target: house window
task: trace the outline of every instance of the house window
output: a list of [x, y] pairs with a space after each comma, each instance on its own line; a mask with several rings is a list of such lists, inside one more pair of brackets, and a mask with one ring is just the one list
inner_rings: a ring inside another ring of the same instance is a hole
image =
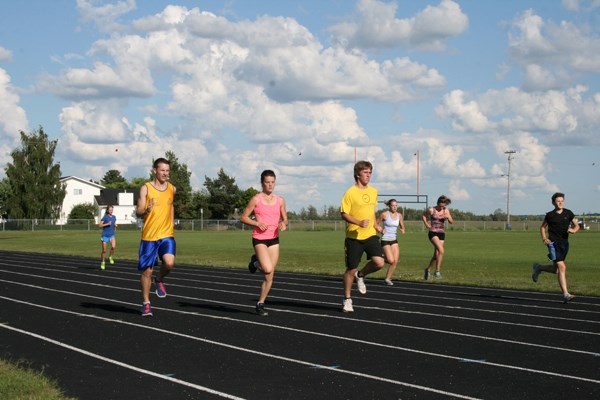
[[83, 194], [83, 190], [81, 189], [76, 189], [78, 188], [74, 189], [74, 195], [81, 195]]

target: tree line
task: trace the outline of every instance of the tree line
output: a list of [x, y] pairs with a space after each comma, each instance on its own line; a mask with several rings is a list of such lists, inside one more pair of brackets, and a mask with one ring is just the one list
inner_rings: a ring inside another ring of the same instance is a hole
[[[20, 132], [20, 147], [11, 152], [12, 162], [8, 162], [5, 168], [6, 175], [0, 182], [0, 215], [16, 219], [58, 219], [66, 192], [66, 185], [61, 182], [61, 164], [54, 161], [57, 140], [50, 140], [41, 126], [35, 131], [30, 133]], [[250, 200], [258, 191], [251, 187], [241, 190], [236, 183], [235, 178], [230, 176], [221, 168], [215, 178], [205, 176], [203, 187], [199, 190], [193, 190], [190, 183], [191, 172], [186, 164], [179, 161], [174, 152], [168, 150], [164, 156], [170, 163], [170, 180], [177, 189], [177, 194], [174, 202], [176, 219], [229, 219], [236, 218]], [[339, 205], [326, 206], [319, 210], [312, 204], [297, 211], [288, 211], [288, 218], [299, 220], [340, 220]], [[128, 180], [117, 170], [108, 170], [98, 183], [110, 189], [127, 189], [138, 188], [154, 177], [135, 177]], [[502, 221], [506, 220], [506, 215], [500, 208], [490, 215], [478, 215], [453, 209], [453, 217], [458, 220], [473, 220]], [[69, 216], [70, 219], [92, 219], [95, 214], [94, 204], [80, 204], [75, 207]], [[419, 220], [423, 212], [422, 208], [400, 208], [406, 220]], [[542, 215], [517, 216], [510, 215], [514, 221], [542, 219]]]

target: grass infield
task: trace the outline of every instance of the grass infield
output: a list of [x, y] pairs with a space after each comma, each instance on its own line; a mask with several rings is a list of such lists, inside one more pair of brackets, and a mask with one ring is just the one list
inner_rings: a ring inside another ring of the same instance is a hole
[[[536, 285], [531, 281], [531, 266], [533, 262], [547, 263], [547, 250], [540, 239], [539, 230], [525, 231], [446, 231], [445, 254], [442, 270], [443, 279], [427, 281], [433, 284], [438, 283], [551, 292], [559, 292], [556, 275], [543, 273]], [[341, 276], [344, 270], [343, 231], [287, 231], [280, 234], [281, 250], [277, 271], [298, 272]], [[183, 264], [228, 267], [245, 269], [252, 253], [250, 231], [176, 231], [177, 263]], [[91, 263], [99, 263], [100, 253], [100, 235], [99, 231], [44, 231], [34, 232], [8, 231], [0, 232], [0, 242], [2, 250], [38, 252], [89, 257]], [[570, 291], [575, 294], [600, 296], [600, 288], [597, 284], [600, 271], [598, 257], [594, 257], [600, 238], [600, 231], [580, 231], [570, 238], [570, 252], [567, 259], [567, 277]], [[433, 248], [429, 242], [425, 232], [409, 232], [399, 236], [400, 260], [394, 279], [410, 281], [422, 281], [423, 271], [432, 254]], [[116, 259], [136, 260], [140, 238], [140, 231], [117, 231], [117, 244]], [[384, 279], [383, 270], [367, 277], [371, 279]]]

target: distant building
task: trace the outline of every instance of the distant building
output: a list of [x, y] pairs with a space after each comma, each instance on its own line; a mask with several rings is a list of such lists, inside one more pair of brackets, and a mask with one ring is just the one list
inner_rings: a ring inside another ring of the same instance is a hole
[[81, 204], [92, 204], [96, 207], [95, 218], [97, 224], [105, 212], [106, 206], [113, 205], [113, 213], [117, 218], [117, 224], [137, 223], [137, 219], [135, 215], [135, 206], [139, 193], [139, 188], [121, 189], [107, 189], [102, 185], [73, 176], [67, 176], [60, 179], [61, 183], [66, 183], [66, 194], [61, 208], [60, 217], [56, 224], [66, 224], [69, 216], [74, 206]]
[[66, 224], [68, 217], [74, 206], [85, 203], [94, 204], [94, 197], [100, 194], [102, 189], [105, 189], [102, 185], [73, 176], [68, 176], [60, 178], [60, 182], [66, 184], [66, 194], [61, 209], [60, 215], [57, 224]]
[[94, 202], [97, 208], [96, 220], [99, 221], [104, 214], [106, 208], [109, 204], [113, 206], [113, 215], [115, 215], [117, 219], [117, 224], [137, 223], [137, 218], [135, 212], [135, 207], [139, 193], [139, 188], [130, 188], [128, 189], [103, 189], [99, 195], [94, 196]]

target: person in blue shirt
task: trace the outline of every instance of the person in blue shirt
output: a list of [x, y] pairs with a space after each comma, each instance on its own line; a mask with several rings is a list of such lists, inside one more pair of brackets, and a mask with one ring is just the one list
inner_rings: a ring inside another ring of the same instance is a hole
[[113, 258], [116, 246], [115, 231], [117, 226], [116, 222], [116, 218], [113, 214], [113, 205], [107, 205], [105, 213], [100, 222], [98, 227], [102, 228], [101, 241], [102, 248], [101, 257], [101, 262], [100, 267], [103, 271], [105, 268], [105, 261], [107, 250], [107, 246], [110, 242], [111, 247], [108, 259], [109, 259], [110, 264], [114, 264], [114, 258]]

